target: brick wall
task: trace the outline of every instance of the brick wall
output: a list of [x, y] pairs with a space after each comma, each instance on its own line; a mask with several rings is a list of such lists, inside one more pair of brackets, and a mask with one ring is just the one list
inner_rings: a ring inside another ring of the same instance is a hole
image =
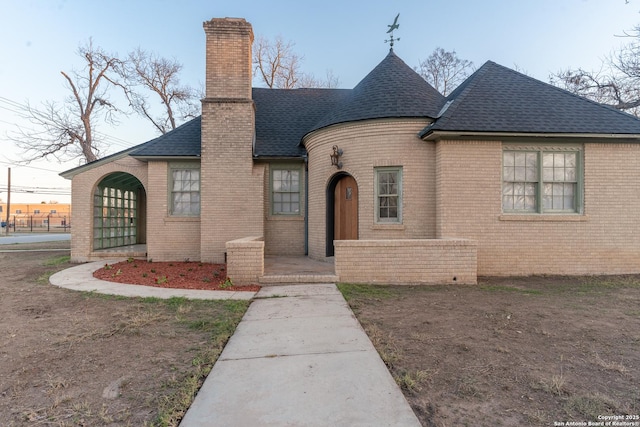
[[344, 240], [335, 242], [335, 268], [341, 282], [356, 283], [399, 284], [477, 284], [477, 275], [476, 242], [460, 239], [412, 239], [410, 240]]
[[602, 143], [584, 143], [584, 215], [531, 215], [501, 214], [501, 189], [502, 143], [498, 141], [439, 141], [436, 148], [437, 192], [437, 236], [468, 238], [478, 242], [478, 275], [582, 274], [640, 273], [640, 192], [635, 184], [640, 181], [640, 146], [636, 144]]
[[200, 261], [200, 217], [189, 217], [171, 216], [169, 206], [169, 180], [168, 163], [164, 161], [148, 161], [149, 188], [147, 195], [147, 224], [149, 231], [147, 235], [147, 257], [155, 261], [183, 261], [187, 259], [194, 261]]
[[73, 210], [71, 214], [71, 262], [85, 262], [91, 260], [91, 253], [93, 249], [93, 197], [96, 186], [108, 175], [115, 172], [126, 172], [136, 177], [146, 189], [148, 185], [147, 164], [129, 157], [125, 156], [97, 166], [74, 176], [72, 180], [72, 192]]
[[[305, 171], [303, 162], [288, 163], [288, 165], [294, 167], [300, 167], [301, 174], [300, 178], [301, 192], [300, 196], [301, 202], [301, 210], [300, 215], [271, 215], [271, 204], [270, 169], [273, 164], [265, 163], [264, 182], [264, 194], [265, 254], [273, 255], [301, 256], [305, 255], [305, 224], [304, 220], [305, 210], [305, 198], [304, 189]], [[277, 167], [286, 167], [287, 163], [276, 163]]]
[[247, 237], [245, 238], [237, 239], [226, 243], [227, 259], [227, 277], [231, 279], [233, 283], [238, 285], [257, 284], [259, 279], [264, 273], [264, 242], [262, 237]]
[[[357, 181], [359, 196], [358, 216], [359, 228], [359, 239], [422, 239], [435, 237], [435, 143], [421, 141], [416, 134], [428, 124], [428, 120], [404, 119], [382, 119], [333, 126], [314, 133], [305, 139], [309, 162], [309, 256], [320, 260], [326, 256], [326, 200], [327, 186], [336, 173], [345, 172], [353, 176]], [[383, 166], [403, 166], [402, 224], [375, 224], [374, 168]], [[340, 171], [329, 163], [333, 145], [338, 145], [344, 152], [342, 157], [343, 167]]]

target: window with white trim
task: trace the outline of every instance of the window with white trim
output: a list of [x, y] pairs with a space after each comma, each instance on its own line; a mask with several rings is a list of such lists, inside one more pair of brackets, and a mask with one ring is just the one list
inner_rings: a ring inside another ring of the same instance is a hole
[[274, 215], [300, 215], [301, 189], [301, 185], [300, 181], [301, 175], [301, 169], [294, 167], [290, 168], [274, 167], [271, 170], [271, 213]]
[[375, 205], [376, 215], [375, 219], [377, 223], [402, 223], [402, 167], [382, 167], [380, 168], [375, 168]]
[[506, 213], [582, 213], [582, 181], [581, 168], [582, 150], [577, 147], [508, 147], [503, 150], [503, 159], [502, 210]]
[[169, 174], [170, 202], [170, 214], [174, 216], [196, 216], [200, 215], [200, 168], [199, 164], [171, 164]]

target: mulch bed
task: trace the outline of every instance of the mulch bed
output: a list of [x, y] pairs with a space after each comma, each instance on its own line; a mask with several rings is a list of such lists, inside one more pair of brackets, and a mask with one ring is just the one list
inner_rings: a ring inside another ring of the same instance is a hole
[[97, 279], [126, 284], [132, 284], [165, 288], [236, 291], [248, 291], [255, 292], [260, 289], [260, 285], [234, 285], [231, 280], [227, 280], [226, 264], [218, 264], [195, 262], [153, 262], [144, 260], [130, 259], [129, 260], [107, 265], [95, 271], [93, 275]]

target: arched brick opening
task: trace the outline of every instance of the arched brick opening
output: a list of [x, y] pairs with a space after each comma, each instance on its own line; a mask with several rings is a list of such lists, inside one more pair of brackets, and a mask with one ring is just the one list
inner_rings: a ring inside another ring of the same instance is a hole
[[144, 187], [138, 178], [128, 173], [122, 172], [115, 172], [104, 177], [95, 187], [93, 201], [93, 249], [97, 250], [146, 243], [146, 193]]

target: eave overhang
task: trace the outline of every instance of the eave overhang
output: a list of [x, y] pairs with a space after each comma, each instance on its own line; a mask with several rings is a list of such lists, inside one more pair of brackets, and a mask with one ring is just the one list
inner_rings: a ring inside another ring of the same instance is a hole
[[614, 140], [618, 142], [627, 142], [640, 143], [640, 134], [626, 134], [566, 133], [538, 133], [516, 132], [484, 132], [462, 131], [421, 131], [418, 135], [423, 141], [433, 141], [443, 139], [463, 139], [467, 140], [474, 139], [483, 139], [481, 140], [498, 139], [529, 138], [580, 139], [581, 140], [587, 139], [598, 140]]
[[132, 147], [132, 148], [113, 154], [97, 160], [60, 173], [58, 175], [66, 179], [72, 179], [75, 175], [102, 165], [128, 156], [130, 152], [136, 149], [138, 147]]
[[131, 155], [131, 157], [141, 161], [149, 162], [147, 161], [162, 161], [185, 160], [199, 160], [202, 158], [199, 156], [165, 156], [159, 155], [153, 156], [149, 155], [145, 156], [141, 156]]

